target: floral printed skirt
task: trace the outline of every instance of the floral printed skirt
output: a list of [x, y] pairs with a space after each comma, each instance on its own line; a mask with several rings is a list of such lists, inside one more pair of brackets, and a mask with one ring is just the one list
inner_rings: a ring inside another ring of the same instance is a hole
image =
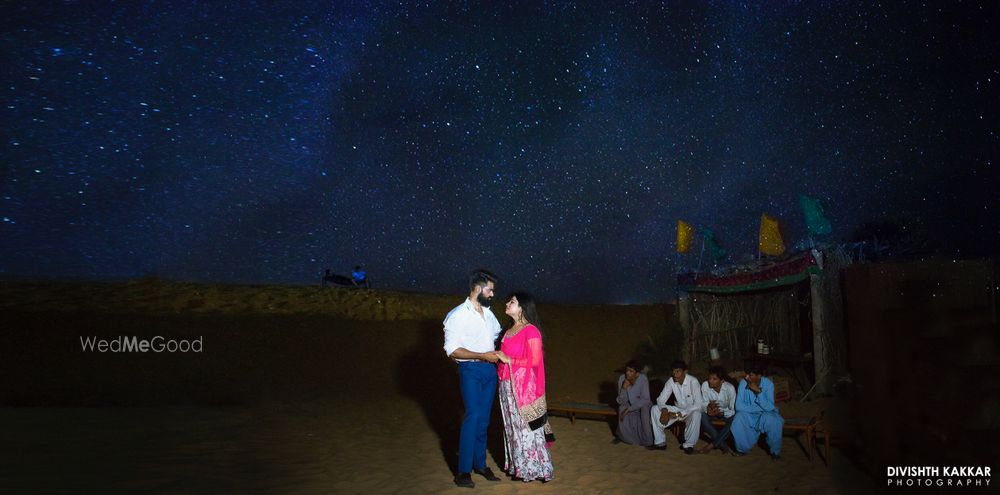
[[502, 380], [499, 389], [500, 406], [504, 424], [505, 463], [504, 470], [511, 476], [522, 480], [526, 482], [534, 480], [548, 481], [552, 479], [554, 470], [549, 450], [546, 444], [543, 428], [535, 430], [530, 430], [520, 413], [513, 393], [510, 380]]

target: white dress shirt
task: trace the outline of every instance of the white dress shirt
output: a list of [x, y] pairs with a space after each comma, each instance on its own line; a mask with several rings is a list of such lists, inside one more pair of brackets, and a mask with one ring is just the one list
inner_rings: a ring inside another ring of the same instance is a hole
[[[469, 351], [483, 353], [495, 350], [495, 342], [501, 330], [501, 326], [489, 307], [483, 306], [483, 314], [477, 312], [471, 300], [467, 298], [464, 302], [449, 312], [444, 321], [444, 350], [449, 357], [457, 348], [463, 348]], [[455, 359], [459, 361], [475, 361], [467, 359]]]
[[[674, 412], [680, 412], [683, 416], [687, 416], [690, 412], [702, 410], [702, 396], [699, 381], [690, 374], [686, 374], [683, 383], [679, 384], [671, 378], [667, 382], [656, 401], [657, 405], [661, 408], [666, 408]], [[675, 406], [667, 406], [666, 402], [670, 399], [671, 396], [676, 397]]]
[[[684, 421], [685, 425], [683, 448], [692, 448], [696, 445], [700, 434], [700, 426], [702, 415], [702, 395], [699, 381], [688, 373], [682, 383], [677, 383], [671, 377], [667, 382], [650, 411], [655, 445], [664, 445], [666, 440], [665, 429], [678, 421]], [[667, 423], [661, 423], [663, 409], [675, 413], [680, 413], [680, 417], [670, 417]], [[675, 405], [665, 405], [672, 395], [676, 398]]]
[[702, 385], [703, 407], [702, 412], [707, 413], [707, 408], [710, 401], [716, 401], [722, 411], [725, 418], [731, 418], [735, 413], [736, 388], [728, 382], [722, 381], [719, 393], [711, 388], [707, 380]]

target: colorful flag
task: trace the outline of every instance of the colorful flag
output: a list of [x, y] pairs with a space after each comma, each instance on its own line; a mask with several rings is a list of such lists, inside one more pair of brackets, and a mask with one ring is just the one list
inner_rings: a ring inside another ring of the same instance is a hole
[[706, 245], [708, 248], [711, 256], [714, 260], [718, 260], [726, 256], [726, 251], [719, 246], [715, 240], [713, 232], [708, 229], [704, 229], [703, 234]]
[[692, 245], [694, 234], [694, 230], [692, 226], [686, 222], [678, 219], [677, 228], [677, 234], [676, 249], [678, 253], [686, 253], [690, 251]]
[[806, 222], [808, 231], [810, 235], [827, 235], [831, 233], [832, 229], [830, 222], [825, 216], [823, 208], [819, 201], [804, 195], [800, 195], [799, 200]]
[[766, 214], [762, 214], [759, 235], [759, 251], [764, 254], [777, 256], [783, 254], [785, 250], [778, 221]]

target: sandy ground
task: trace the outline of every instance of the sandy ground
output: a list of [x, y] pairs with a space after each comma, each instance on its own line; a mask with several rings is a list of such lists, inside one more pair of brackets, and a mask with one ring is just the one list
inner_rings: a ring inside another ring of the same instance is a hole
[[[349, 400], [260, 405], [255, 407], [1, 408], [0, 413], [2, 451], [0, 459], [7, 472], [2, 483], [13, 493], [411, 493], [470, 492], [453, 486], [447, 456], [454, 454], [454, 442], [443, 447], [440, 436], [419, 405], [411, 401], [387, 398], [368, 402]], [[638, 446], [610, 445], [611, 431], [604, 422], [554, 418], [552, 424], [559, 438], [552, 449], [557, 478], [547, 484], [477, 481], [476, 493], [867, 493], [878, 489], [835, 451], [829, 468], [820, 460], [808, 461], [792, 437], [785, 438], [783, 460], [774, 463], [758, 448], [742, 459], [718, 454], [684, 456], [671, 439], [668, 451], [648, 451]], [[494, 432], [488, 462], [499, 474], [503, 450]]]
[[[250, 287], [183, 284], [152, 280], [101, 284], [0, 282], [0, 427], [0, 493], [471, 493], [452, 484], [462, 410], [455, 365], [441, 351], [441, 318], [464, 297], [310, 287]], [[760, 448], [740, 459], [719, 454], [684, 456], [671, 439], [667, 452], [611, 444], [612, 426], [604, 421], [552, 419], [558, 440], [552, 449], [557, 478], [548, 484], [477, 480], [477, 493], [866, 493], [880, 489], [836, 446], [829, 467], [820, 459], [808, 460], [794, 438], [786, 436], [782, 462], [772, 462]], [[541, 306], [550, 401], [606, 402], [620, 366], [650, 334], [663, 328], [672, 308], [663, 306]], [[101, 354], [81, 351], [80, 335], [204, 338], [204, 351], [199, 354]], [[824, 400], [783, 405], [788, 414], [812, 414], [820, 409], [844, 411], [843, 404]], [[504, 460], [498, 417], [491, 426], [489, 464], [499, 473]]]

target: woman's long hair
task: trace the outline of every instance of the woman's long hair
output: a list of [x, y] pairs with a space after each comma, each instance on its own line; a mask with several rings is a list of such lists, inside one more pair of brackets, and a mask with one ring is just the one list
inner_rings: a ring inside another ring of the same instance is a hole
[[508, 301], [512, 298], [516, 298], [523, 311], [523, 318], [540, 329], [541, 325], [536, 306], [534, 297], [529, 293], [521, 291], [515, 291], [508, 297]]

